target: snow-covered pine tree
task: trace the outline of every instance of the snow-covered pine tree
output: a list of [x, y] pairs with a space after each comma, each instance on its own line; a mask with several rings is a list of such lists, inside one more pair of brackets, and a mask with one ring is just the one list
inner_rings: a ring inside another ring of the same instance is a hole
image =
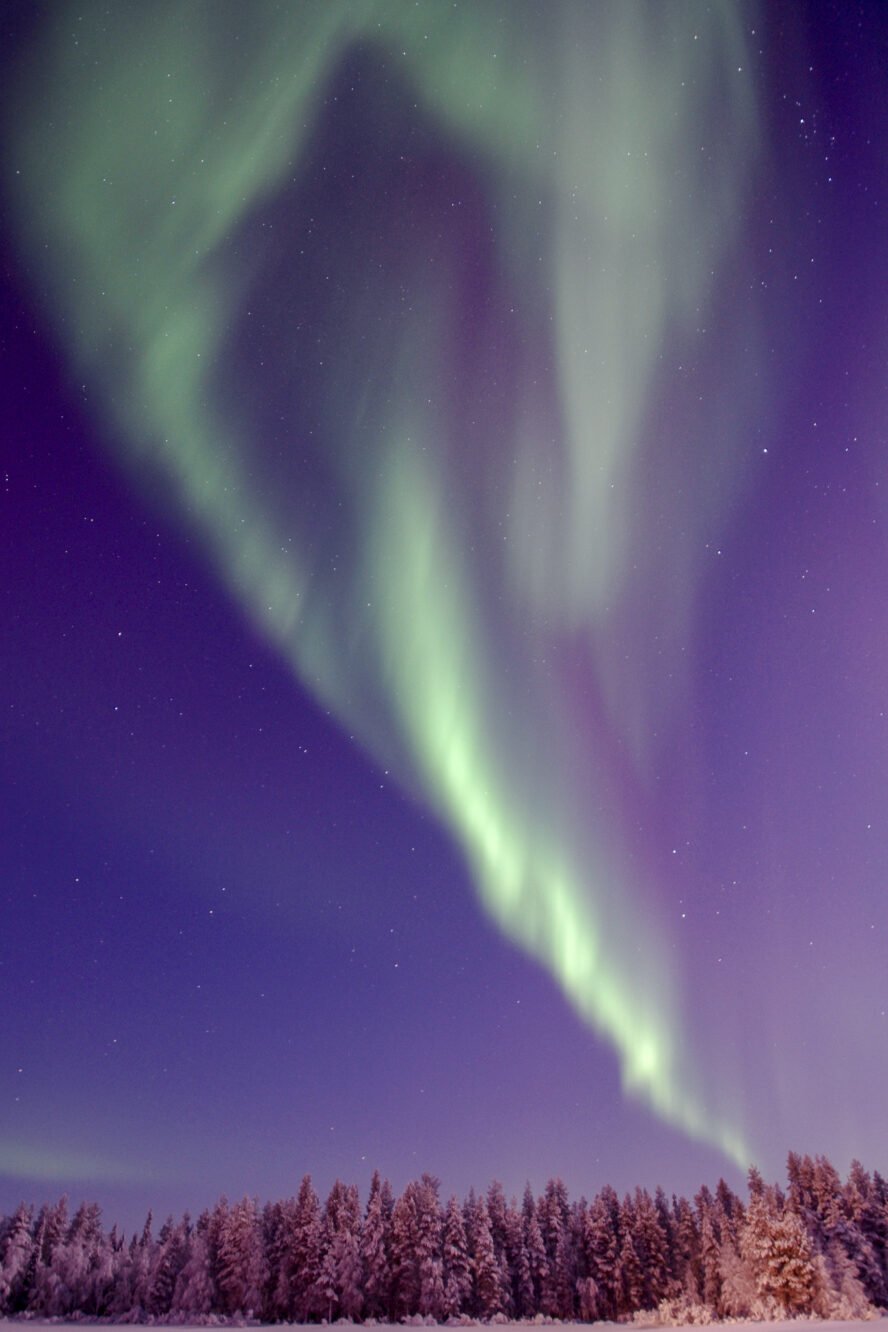
[[776, 1190], [758, 1187], [757, 1181], [750, 1181], [751, 1198], [741, 1238], [741, 1256], [749, 1263], [762, 1305], [761, 1313], [767, 1316], [775, 1310], [782, 1315], [807, 1313], [812, 1309], [816, 1288], [816, 1278], [812, 1252], [804, 1224], [794, 1212], [782, 1206], [782, 1200]]
[[473, 1287], [473, 1301], [479, 1317], [487, 1320], [502, 1312], [502, 1279], [496, 1257], [486, 1200], [481, 1196], [473, 1212], [471, 1232], [468, 1236], [470, 1252]]
[[857, 1264], [842, 1244], [835, 1240], [814, 1256], [815, 1284], [813, 1311], [819, 1317], [846, 1321], [871, 1318], [875, 1311], [862, 1282]]
[[337, 1253], [336, 1277], [339, 1306], [344, 1317], [355, 1320], [362, 1314], [364, 1300], [361, 1249], [361, 1228], [360, 1205], [356, 1187], [352, 1185], [349, 1190], [354, 1199], [354, 1207], [348, 1206], [348, 1218], [337, 1236], [335, 1248]]
[[91, 1271], [98, 1248], [103, 1241], [100, 1210], [97, 1204], [82, 1204], [77, 1210], [65, 1236], [55, 1244], [49, 1263], [50, 1286], [49, 1305], [45, 1310], [48, 1315], [65, 1317], [76, 1311], [93, 1312], [92, 1305]]
[[506, 1216], [507, 1204], [504, 1190], [500, 1181], [494, 1179], [488, 1187], [486, 1198], [487, 1207], [493, 1244], [498, 1257], [505, 1251]]
[[295, 1206], [295, 1199], [288, 1199], [267, 1203], [262, 1212], [261, 1224], [266, 1265], [266, 1280], [262, 1304], [262, 1318], [264, 1322], [284, 1321], [288, 1316], [288, 1280], [282, 1282], [282, 1269], [286, 1266], [287, 1250], [287, 1229], [286, 1222], [287, 1208]]
[[187, 1240], [190, 1220], [186, 1217], [177, 1224], [169, 1217], [160, 1232], [147, 1283], [146, 1309], [154, 1317], [167, 1315], [171, 1310], [176, 1283], [187, 1258]]
[[362, 1230], [361, 1252], [365, 1317], [383, 1318], [390, 1305], [391, 1291], [391, 1277], [389, 1261], [389, 1223], [383, 1200], [383, 1189], [378, 1171], [373, 1176]]
[[258, 1207], [255, 1200], [246, 1197], [222, 1213], [218, 1236], [217, 1265], [215, 1280], [222, 1312], [229, 1315], [253, 1316], [261, 1308], [266, 1272]]
[[871, 1188], [870, 1178], [857, 1161], [852, 1163], [848, 1181], [844, 1187], [837, 1170], [826, 1157], [819, 1156], [812, 1162], [812, 1208], [816, 1216], [822, 1238], [841, 1237], [844, 1228], [848, 1223], [860, 1225], [868, 1212], [869, 1192]]
[[[742, 1203], [729, 1187], [724, 1179], [720, 1179], [709, 1208], [711, 1230], [701, 1240], [701, 1258], [704, 1292], [716, 1298], [712, 1306], [720, 1317], [747, 1315], [755, 1302], [755, 1282], [749, 1265], [740, 1252], [740, 1238], [745, 1220], [745, 1210]], [[712, 1263], [713, 1243], [717, 1243], [717, 1260], [714, 1268]]]
[[[814, 1182], [814, 1164], [809, 1156], [803, 1156], [791, 1151], [787, 1158], [787, 1172], [788, 1188], [787, 1205], [809, 1226], [819, 1211], [815, 1197]], [[836, 1184], [840, 1183], [836, 1177]]]
[[554, 1290], [555, 1306], [558, 1311], [556, 1316], [566, 1322], [572, 1322], [576, 1315], [576, 1299], [578, 1274], [573, 1226], [569, 1223], [562, 1231], [557, 1244], [554, 1265]]
[[328, 1321], [338, 1316], [353, 1320], [360, 1314], [363, 1302], [360, 1228], [361, 1224], [359, 1198], [355, 1185], [346, 1186], [337, 1180], [326, 1203], [322, 1229], [323, 1234], [320, 1284], [327, 1307], [326, 1316]]
[[0, 1314], [7, 1315], [19, 1313], [25, 1308], [27, 1296], [27, 1278], [34, 1247], [32, 1233], [33, 1209], [22, 1202], [5, 1225], [0, 1246]]
[[634, 1242], [634, 1211], [631, 1200], [627, 1195], [620, 1206], [619, 1227], [621, 1237], [616, 1269], [617, 1305], [618, 1314], [622, 1317], [630, 1316], [642, 1308], [644, 1287], [642, 1269]]
[[119, 1263], [119, 1252], [113, 1248], [109, 1237], [101, 1233], [92, 1250], [87, 1278], [87, 1299], [79, 1308], [89, 1317], [103, 1319], [109, 1315], [113, 1306]]
[[[575, 1279], [572, 1270], [572, 1259], [569, 1230], [569, 1207], [566, 1187], [561, 1179], [550, 1179], [538, 1204], [538, 1217], [546, 1253], [547, 1263], [540, 1296], [540, 1308], [543, 1314], [552, 1317], [571, 1317]], [[567, 1312], [569, 1300], [571, 1312]]]
[[199, 1220], [194, 1230], [189, 1237], [187, 1253], [184, 1264], [178, 1275], [172, 1298], [172, 1309], [177, 1317], [184, 1321], [205, 1317], [213, 1311], [215, 1300], [215, 1291], [212, 1283], [210, 1254], [207, 1233], [209, 1215], [205, 1213]]
[[338, 1306], [335, 1269], [336, 1257], [334, 1250], [334, 1241], [338, 1226], [338, 1215], [345, 1187], [338, 1178], [334, 1183], [325, 1203], [321, 1221], [321, 1255], [318, 1288], [325, 1323], [334, 1321], [334, 1311], [338, 1316]]
[[592, 1271], [592, 1263], [587, 1244], [587, 1236], [589, 1228], [589, 1205], [583, 1196], [572, 1210], [572, 1227], [574, 1234], [575, 1267], [576, 1275], [576, 1302], [579, 1319], [584, 1322], [596, 1321], [600, 1316], [597, 1284]]
[[442, 1319], [445, 1299], [443, 1272], [442, 1237], [442, 1219], [439, 1200], [439, 1180], [431, 1175], [424, 1172], [415, 1192], [417, 1244], [416, 1257], [418, 1272], [418, 1313], [425, 1317], [431, 1317], [437, 1321]]
[[719, 1254], [720, 1300], [721, 1317], [726, 1318], [744, 1318], [750, 1316], [758, 1301], [757, 1287], [750, 1264], [741, 1253], [738, 1245], [730, 1236], [722, 1241]]
[[141, 1236], [134, 1235], [128, 1244], [122, 1244], [115, 1262], [114, 1288], [111, 1298], [110, 1316], [118, 1320], [126, 1316], [139, 1318], [146, 1308], [148, 1281], [154, 1253], [154, 1242], [150, 1233], [150, 1217]]
[[315, 1316], [323, 1316], [319, 1285], [321, 1274], [321, 1225], [320, 1204], [309, 1174], [302, 1179], [291, 1221], [289, 1252], [289, 1275], [290, 1281], [289, 1304], [291, 1318], [298, 1322], [308, 1322]]
[[47, 1207], [45, 1206], [40, 1209], [33, 1227], [33, 1240], [27, 1270], [24, 1278], [22, 1298], [23, 1302], [23, 1311], [34, 1312], [34, 1303], [37, 1289], [38, 1273], [44, 1264], [42, 1259]]
[[730, 1238], [737, 1242], [739, 1238], [739, 1233], [743, 1223], [745, 1210], [740, 1198], [731, 1190], [724, 1179], [720, 1178], [716, 1188], [714, 1202], [715, 1215], [717, 1216], [720, 1236], [722, 1240]]
[[636, 1188], [633, 1212], [633, 1245], [638, 1256], [642, 1271], [642, 1307], [652, 1309], [656, 1308], [669, 1292], [668, 1250], [666, 1237], [661, 1229], [659, 1215], [650, 1194], [644, 1189]]
[[716, 1318], [722, 1315], [722, 1294], [723, 1290], [721, 1257], [722, 1251], [721, 1241], [714, 1207], [710, 1202], [700, 1214], [700, 1262], [702, 1278], [702, 1290], [703, 1302], [713, 1313]]
[[534, 1315], [541, 1311], [542, 1292], [548, 1280], [548, 1262], [545, 1245], [540, 1224], [537, 1204], [529, 1184], [525, 1188], [522, 1207], [524, 1242], [532, 1288], [532, 1311]]
[[505, 1211], [505, 1267], [508, 1279], [507, 1305], [506, 1310], [513, 1318], [531, 1317], [535, 1310], [533, 1304], [533, 1286], [524, 1236], [523, 1218], [514, 1197]]
[[419, 1276], [416, 1258], [417, 1239], [416, 1186], [415, 1182], [410, 1182], [395, 1202], [392, 1213], [391, 1228], [392, 1318], [399, 1319], [409, 1317], [418, 1312], [419, 1294]]
[[39, 1254], [40, 1262], [43, 1267], [48, 1267], [55, 1247], [65, 1239], [69, 1229], [68, 1202], [67, 1196], [63, 1196], [56, 1204], [43, 1207], [39, 1215], [36, 1229], [42, 1236]]
[[777, 1302], [785, 1313], [792, 1316], [808, 1314], [812, 1311], [815, 1288], [813, 1257], [803, 1220], [790, 1211], [784, 1210], [773, 1233], [770, 1255], [768, 1259], [769, 1283]]
[[673, 1199], [674, 1263], [675, 1275], [685, 1301], [690, 1304], [697, 1304], [701, 1301], [702, 1290], [699, 1231], [692, 1207], [686, 1198]]
[[500, 1306], [503, 1313], [511, 1317], [513, 1310], [512, 1284], [506, 1245], [507, 1219], [507, 1205], [503, 1185], [498, 1181], [493, 1181], [487, 1191], [487, 1206], [496, 1261], [501, 1283]]
[[681, 1284], [678, 1279], [677, 1268], [676, 1240], [672, 1209], [662, 1187], [658, 1186], [655, 1192], [654, 1203], [659, 1229], [664, 1238], [667, 1286], [667, 1294], [674, 1297], [680, 1293]]
[[454, 1318], [469, 1311], [472, 1292], [472, 1279], [463, 1211], [456, 1197], [451, 1195], [445, 1210], [443, 1222], [442, 1250], [444, 1291], [444, 1316]]
[[583, 1237], [587, 1274], [595, 1282], [598, 1317], [607, 1320], [614, 1320], [617, 1315], [618, 1293], [618, 1226], [619, 1204], [613, 1189], [607, 1187], [594, 1198], [587, 1211]]
[[388, 1230], [390, 1232], [392, 1218], [394, 1207], [394, 1195], [392, 1186], [388, 1178], [384, 1178], [381, 1187], [381, 1199], [383, 1212]]
[[[868, 1299], [874, 1306], [888, 1307], [888, 1207], [879, 1202], [873, 1180], [858, 1160], [853, 1160], [843, 1194], [844, 1214], [848, 1228], [841, 1238], [848, 1256], [855, 1264]], [[838, 1176], [826, 1158], [819, 1157], [815, 1169], [815, 1179], [819, 1193], [827, 1191], [826, 1176], [833, 1187]]]

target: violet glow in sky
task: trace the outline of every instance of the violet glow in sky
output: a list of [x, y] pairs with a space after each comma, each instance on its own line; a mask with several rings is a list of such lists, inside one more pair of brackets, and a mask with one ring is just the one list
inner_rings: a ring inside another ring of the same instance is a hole
[[878, 170], [885, 127], [884, 23], [876, 6], [758, 14], [752, 6], [328, 3], [292, 6], [174, 5], [61, 8], [51, 23], [21, 22], [7, 101], [10, 300], [18, 310], [7, 383], [14, 400], [6, 482], [9, 610], [5, 974], [17, 1002], [3, 1035], [9, 1090], [0, 1151], [11, 1194], [67, 1179], [181, 1206], [223, 1191], [282, 1194], [298, 1175], [439, 1172], [448, 1187], [563, 1173], [577, 1190], [655, 1180], [686, 1189], [753, 1156], [773, 1174], [790, 1147], [881, 1166], [888, 997], [885, 933], [884, 369]]

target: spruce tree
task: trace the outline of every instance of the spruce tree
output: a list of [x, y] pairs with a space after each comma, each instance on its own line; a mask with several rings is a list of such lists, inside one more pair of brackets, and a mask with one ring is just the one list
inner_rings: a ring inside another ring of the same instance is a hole
[[690, 1303], [695, 1304], [700, 1301], [702, 1293], [700, 1246], [700, 1234], [693, 1211], [687, 1199], [683, 1197], [673, 1201], [674, 1230], [675, 1240], [675, 1274], [686, 1299]]
[[472, 1269], [474, 1304], [478, 1314], [483, 1319], [488, 1320], [502, 1311], [502, 1284], [495, 1252], [489, 1214], [485, 1198], [479, 1198], [474, 1215], [473, 1233], [470, 1237], [470, 1246], [472, 1254]]
[[222, 1214], [218, 1239], [216, 1284], [224, 1314], [252, 1317], [261, 1307], [266, 1271], [258, 1209], [255, 1199], [245, 1198]]
[[539, 1219], [537, 1205], [528, 1183], [525, 1189], [522, 1207], [524, 1241], [532, 1290], [532, 1310], [534, 1314], [541, 1312], [542, 1306], [542, 1292], [548, 1280], [548, 1261]]
[[603, 1319], [615, 1320], [618, 1310], [618, 1204], [613, 1189], [604, 1189], [593, 1201], [588, 1208], [584, 1232], [584, 1245], [588, 1276], [595, 1281], [598, 1316]]
[[347, 1186], [336, 1180], [327, 1201], [322, 1224], [322, 1250], [319, 1286], [326, 1309], [325, 1316], [329, 1322], [338, 1316], [353, 1320], [360, 1314], [363, 1304], [360, 1221], [360, 1204], [356, 1186]]
[[524, 1235], [522, 1214], [513, 1198], [506, 1212], [505, 1223], [505, 1259], [508, 1282], [506, 1311], [511, 1317], [522, 1318], [531, 1316], [535, 1311], [533, 1303], [533, 1286]]
[[152, 1316], [164, 1316], [170, 1312], [177, 1280], [187, 1258], [187, 1220], [176, 1225], [171, 1216], [160, 1233], [147, 1282], [145, 1307]]
[[415, 1191], [417, 1186], [411, 1181], [395, 1202], [392, 1213], [391, 1230], [392, 1307], [391, 1316], [397, 1320], [408, 1317], [418, 1312], [419, 1294], [419, 1277], [416, 1259], [417, 1239], [417, 1225]]
[[462, 1209], [456, 1197], [451, 1195], [446, 1206], [443, 1223], [442, 1248], [444, 1291], [444, 1316], [455, 1318], [469, 1310], [472, 1291], [472, 1280], [466, 1233]]
[[205, 1213], [189, 1239], [187, 1255], [177, 1279], [173, 1294], [172, 1307], [178, 1317], [184, 1320], [207, 1317], [214, 1311], [215, 1291], [212, 1281], [210, 1255], [207, 1234], [208, 1217]]
[[379, 1173], [374, 1172], [361, 1235], [361, 1254], [365, 1316], [381, 1319], [389, 1308], [391, 1289], [391, 1277], [388, 1252], [389, 1246], [388, 1225]]
[[643, 1307], [653, 1309], [667, 1296], [669, 1285], [668, 1254], [667, 1239], [661, 1228], [659, 1214], [648, 1192], [638, 1187], [636, 1191], [633, 1215], [633, 1242], [641, 1265], [643, 1276], [643, 1290], [642, 1297]]
[[294, 1319], [299, 1322], [308, 1322], [315, 1316], [323, 1316], [322, 1298], [319, 1289], [321, 1273], [321, 1227], [320, 1204], [312, 1184], [311, 1175], [305, 1175], [302, 1180], [292, 1216], [291, 1229], [289, 1277], [290, 1281], [289, 1305]]
[[262, 1305], [262, 1317], [265, 1322], [284, 1321], [288, 1316], [288, 1282], [282, 1281], [282, 1273], [287, 1264], [287, 1209], [294, 1205], [293, 1199], [266, 1204], [262, 1214], [262, 1227], [263, 1245], [266, 1261], [266, 1279]]
[[816, 1281], [813, 1257], [804, 1224], [794, 1212], [782, 1206], [782, 1200], [776, 1190], [756, 1187], [752, 1194], [741, 1241], [741, 1254], [750, 1265], [765, 1314], [772, 1309], [784, 1314], [802, 1314], [810, 1311], [814, 1301]]
[[32, 1236], [33, 1209], [22, 1202], [7, 1224], [0, 1249], [0, 1313], [6, 1315], [20, 1313], [24, 1307], [28, 1271], [34, 1247]]
[[641, 1310], [643, 1302], [643, 1273], [634, 1241], [634, 1217], [631, 1202], [627, 1195], [620, 1209], [620, 1230], [621, 1238], [616, 1269], [617, 1312], [620, 1316], [627, 1317]]
[[541, 1284], [540, 1307], [543, 1314], [552, 1317], [563, 1317], [566, 1297], [566, 1284], [573, 1285], [569, 1276], [571, 1260], [569, 1237], [565, 1238], [569, 1223], [569, 1211], [566, 1187], [560, 1179], [549, 1179], [544, 1194], [538, 1205], [538, 1216], [546, 1254], [546, 1270]]
[[702, 1213], [700, 1221], [700, 1263], [702, 1278], [702, 1293], [704, 1304], [713, 1311], [714, 1316], [719, 1317], [722, 1312], [722, 1280], [721, 1243], [713, 1208], [711, 1202]]
[[442, 1220], [439, 1202], [439, 1181], [427, 1173], [422, 1176], [415, 1193], [416, 1215], [416, 1254], [418, 1285], [418, 1298], [417, 1311], [424, 1317], [430, 1317], [438, 1321], [443, 1315], [445, 1299], [442, 1246]]

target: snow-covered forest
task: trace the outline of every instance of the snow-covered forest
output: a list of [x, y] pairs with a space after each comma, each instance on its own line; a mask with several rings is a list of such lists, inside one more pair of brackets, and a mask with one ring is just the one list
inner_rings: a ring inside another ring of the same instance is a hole
[[551, 1180], [539, 1198], [528, 1187], [519, 1203], [494, 1182], [485, 1194], [441, 1200], [438, 1181], [427, 1174], [408, 1184], [399, 1197], [375, 1174], [363, 1209], [356, 1186], [336, 1182], [323, 1203], [306, 1176], [296, 1196], [261, 1207], [255, 1200], [220, 1201], [196, 1220], [168, 1218], [155, 1234], [151, 1217], [132, 1238], [103, 1229], [98, 1205], [82, 1204], [71, 1217], [66, 1199], [38, 1210], [24, 1204], [0, 1223], [0, 1313], [44, 1318], [78, 1316], [124, 1321], [208, 1322], [219, 1316], [305, 1322], [341, 1319], [377, 1321], [513, 1320], [542, 1316], [574, 1321], [630, 1320], [640, 1311], [655, 1311], [658, 1322], [687, 1323], [741, 1316], [773, 1319], [807, 1313], [827, 1318], [859, 1318], [888, 1307], [888, 1183], [855, 1162], [844, 1184], [829, 1160], [790, 1154], [786, 1191], [750, 1172], [748, 1201], [743, 1201], [721, 1180], [714, 1192], [704, 1186], [692, 1201], [639, 1189], [621, 1199], [607, 1186], [591, 1200], [571, 1201], [561, 1180]]

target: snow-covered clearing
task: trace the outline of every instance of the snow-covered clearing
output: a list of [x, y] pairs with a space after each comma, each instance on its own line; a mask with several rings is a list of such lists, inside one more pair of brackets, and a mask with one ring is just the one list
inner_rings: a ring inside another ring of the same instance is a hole
[[[884, 1316], [873, 1320], [840, 1321], [836, 1320], [800, 1319], [771, 1321], [733, 1320], [708, 1326], [745, 1329], [761, 1329], [765, 1332], [886, 1332]], [[654, 1328], [664, 1326], [656, 1323], [644, 1324], [639, 1323], [560, 1323], [540, 1325], [532, 1322], [492, 1324], [474, 1323], [465, 1326], [483, 1327], [490, 1326], [497, 1332], [525, 1332], [541, 1326], [553, 1326], [573, 1332], [589, 1332], [590, 1327], [605, 1332], [637, 1332], [645, 1327]], [[52, 1329], [56, 1332], [67, 1323], [63, 1320], [44, 1322], [33, 1320], [11, 1320], [0, 1318], [0, 1327], [25, 1327], [36, 1332]], [[319, 1324], [258, 1324], [252, 1323], [243, 1325], [255, 1329], [263, 1328], [290, 1329], [294, 1332], [319, 1332]], [[166, 1332], [197, 1332], [194, 1324], [172, 1325], [157, 1323]], [[670, 1332], [694, 1332], [700, 1325], [686, 1324], [673, 1326], [669, 1325]], [[93, 1324], [87, 1320], [76, 1320], [70, 1325], [74, 1327], [112, 1326], [106, 1322]], [[401, 1324], [375, 1324], [377, 1328], [399, 1328]], [[363, 1325], [343, 1323], [338, 1325], [344, 1329], [352, 1325], [357, 1329]], [[220, 1326], [232, 1327], [238, 1324], [227, 1323]]]

